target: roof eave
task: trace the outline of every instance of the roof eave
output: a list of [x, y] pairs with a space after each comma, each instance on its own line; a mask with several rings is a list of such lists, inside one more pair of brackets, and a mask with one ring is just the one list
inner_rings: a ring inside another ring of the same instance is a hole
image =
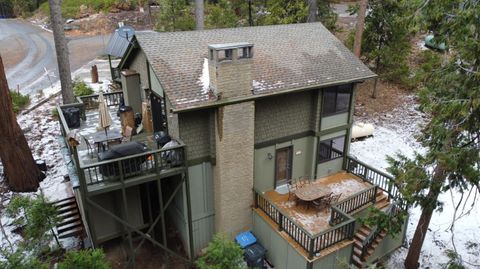
[[186, 112], [193, 111], [215, 107], [243, 102], [258, 99], [279, 95], [290, 93], [322, 88], [340, 85], [350, 83], [362, 83], [363, 81], [379, 77], [377, 74], [374, 74], [370, 76], [365, 76], [357, 78], [347, 80], [331, 82], [303, 87], [296, 88], [292, 88], [287, 90], [272, 92], [244, 97], [234, 98], [226, 100], [222, 100], [211, 103], [195, 106], [183, 108], [171, 108], [171, 112], [176, 113]]

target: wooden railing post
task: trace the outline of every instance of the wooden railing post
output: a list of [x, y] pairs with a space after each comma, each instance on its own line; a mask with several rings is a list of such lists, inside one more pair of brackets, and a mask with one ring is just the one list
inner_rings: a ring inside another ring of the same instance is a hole
[[309, 259], [312, 259], [314, 255], [314, 246], [315, 240], [314, 238], [310, 238], [309, 243]]
[[279, 212], [281, 211], [277, 211], [279, 220], [278, 223], [278, 231], [282, 231], [283, 229], [283, 215]]
[[367, 171], [368, 171], [366, 166], [363, 166], [364, 170], [363, 171], [363, 180], [366, 181], [367, 181]]

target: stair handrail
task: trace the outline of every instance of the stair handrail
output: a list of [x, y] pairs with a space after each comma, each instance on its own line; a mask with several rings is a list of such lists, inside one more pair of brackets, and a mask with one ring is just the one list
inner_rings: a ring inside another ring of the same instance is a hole
[[[368, 249], [373, 243], [374, 240], [378, 237], [381, 232], [376, 224], [370, 231], [370, 232], [367, 236], [362, 242], [362, 246], [361, 257], [363, 258], [365, 255]], [[389, 217], [393, 217], [397, 212], [397, 206], [395, 201], [389, 205], [389, 206], [386, 211], [387, 216]]]

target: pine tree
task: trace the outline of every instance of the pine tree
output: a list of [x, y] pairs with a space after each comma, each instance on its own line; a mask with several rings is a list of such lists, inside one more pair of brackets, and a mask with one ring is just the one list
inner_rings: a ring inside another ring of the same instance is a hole
[[422, 211], [405, 263], [406, 269], [415, 269], [419, 266], [418, 262], [421, 250], [433, 212], [441, 205], [438, 200], [440, 194], [451, 189], [461, 193], [466, 192], [470, 188], [480, 189], [480, 67], [480, 41], [480, 21], [477, 16], [480, 12], [480, 2], [473, 0], [439, 0], [426, 3], [424, 10], [426, 25], [447, 43], [451, 49], [445, 64], [430, 75], [425, 83], [425, 87], [419, 92], [421, 109], [431, 116], [430, 121], [424, 126], [420, 140], [428, 151], [423, 155], [417, 154], [413, 160], [402, 156], [390, 160], [392, 166], [389, 171], [395, 175], [399, 185], [403, 186], [402, 191], [407, 200], [411, 204], [420, 206]]

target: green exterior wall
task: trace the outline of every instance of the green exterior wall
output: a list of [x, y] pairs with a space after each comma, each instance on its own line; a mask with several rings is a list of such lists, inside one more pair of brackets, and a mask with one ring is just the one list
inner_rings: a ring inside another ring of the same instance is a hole
[[349, 113], [343, 113], [339, 114], [325, 117], [322, 117], [321, 122], [321, 131], [323, 131], [337, 127], [346, 125], [348, 123]]
[[160, 96], [164, 97], [164, 92], [162, 87], [158, 79], [150, 65], [147, 67], [149, 68], [149, 72], [148, 73], [150, 77], [150, 89], [154, 92]]
[[289, 269], [293, 268], [298, 269], [307, 269], [307, 260], [283, 238], [260, 216], [255, 212], [253, 212], [253, 232], [256, 237], [258, 242], [268, 250], [266, 254], [268, 260], [272, 262], [276, 269]]
[[[98, 242], [104, 241], [118, 237], [124, 232], [121, 224], [101, 211], [91, 206], [89, 211], [91, 222], [91, 228], [93, 228]], [[128, 222], [138, 228], [143, 228], [144, 223], [141, 203], [139, 187], [135, 186], [136, 187], [127, 188], [126, 192], [128, 211]], [[93, 201], [107, 210], [114, 213], [115, 215], [124, 217], [125, 215], [123, 209], [122, 196], [121, 191], [115, 191], [97, 195], [90, 197]]]
[[348, 246], [333, 252], [326, 256], [313, 262], [313, 264], [312, 268], [315, 269], [347, 269], [351, 267], [349, 267], [350, 259], [353, 250], [352, 245]]
[[[185, 182], [181, 188], [177, 193], [174, 198], [171, 204], [167, 207], [166, 212], [166, 216], [169, 220], [169, 221], [173, 223], [179, 234], [181, 240], [184, 246], [186, 252], [189, 248], [189, 238], [187, 220], [186, 197], [186, 193]], [[169, 192], [173, 191], [173, 186], [169, 186]], [[164, 187], [162, 184], [162, 188]]]
[[[148, 77], [147, 64], [147, 60], [145, 55], [143, 51], [139, 49], [138, 48], [134, 54], [134, 55], [129, 64], [129, 69], [134, 70], [140, 75], [140, 89], [150, 88], [149, 87]], [[142, 91], [142, 97], [144, 97], [144, 93]]]
[[202, 249], [206, 247], [212, 238], [214, 231], [214, 201], [212, 165], [208, 162], [206, 162], [188, 167], [190, 190], [192, 217], [193, 247], [195, 255], [198, 255]]
[[313, 130], [314, 130], [313, 120], [315, 115], [314, 104], [315, 91], [308, 91], [299, 93], [276, 96], [255, 101], [255, 144], [266, 142]]
[[[315, 137], [311, 136], [298, 139], [294, 139], [290, 141], [269, 146], [257, 149], [255, 149], [254, 156], [255, 165], [254, 166], [254, 188], [255, 188], [261, 191], [267, 191], [275, 188], [275, 154], [276, 150], [286, 147], [293, 146], [292, 161], [292, 178], [296, 179], [307, 176], [309, 179], [313, 174], [313, 162], [315, 154]], [[273, 159], [268, 159], [269, 152], [272, 155]]]

